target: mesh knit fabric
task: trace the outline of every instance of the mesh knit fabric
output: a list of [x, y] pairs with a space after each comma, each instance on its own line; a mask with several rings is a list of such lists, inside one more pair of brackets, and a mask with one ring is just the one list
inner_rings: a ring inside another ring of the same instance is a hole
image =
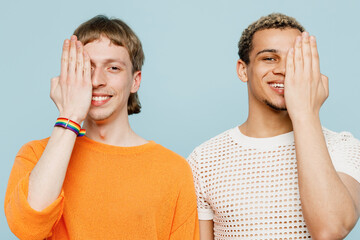
[[[199, 220], [209, 220], [213, 219], [215, 240], [240, 239], [311, 239], [302, 214], [298, 183], [297, 167], [293, 132], [269, 138], [253, 138], [245, 136], [235, 127], [209, 140], [196, 148], [188, 158], [188, 162], [192, 168], [197, 196]], [[329, 152], [336, 170], [348, 174], [360, 182], [360, 142], [347, 132], [338, 133], [322, 128], [327, 143]]]

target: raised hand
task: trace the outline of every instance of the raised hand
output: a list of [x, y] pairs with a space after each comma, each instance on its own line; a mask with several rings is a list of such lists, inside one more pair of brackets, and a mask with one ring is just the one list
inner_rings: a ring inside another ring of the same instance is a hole
[[51, 79], [51, 89], [50, 96], [56, 105], [59, 111], [61, 117], [68, 118], [80, 124], [85, 119], [90, 107], [92, 94], [91, 73], [91, 67], [89, 55], [84, 50], [81, 42], [77, 40], [77, 37], [73, 35], [70, 40], [66, 39], [63, 45], [63, 50], [61, 60], [61, 68], [60, 77], [58, 77]]
[[315, 37], [313, 36], [310, 37], [308, 33], [304, 32], [301, 37], [299, 35], [295, 42], [294, 48], [290, 49], [287, 56], [286, 66], [285, 87], [285, 91], [284, 93], [287, 110], [292, 121], [298, 120], [303, 118], [312, 117], [318, 117], [319, 115], [320, 108], [328, 96], [329, 92], [328, 83], [328, 78], [320, 73], [319, 57]]

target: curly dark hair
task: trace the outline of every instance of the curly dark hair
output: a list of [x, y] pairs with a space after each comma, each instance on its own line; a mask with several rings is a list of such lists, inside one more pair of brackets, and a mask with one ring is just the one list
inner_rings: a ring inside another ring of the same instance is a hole
[[252, 45], [252, 41], [254, 34], [258, 31], [266, 29], [281, 29], [290, 28], [297, 29], [301, 32], [305, 32], [305, 28], [294, 18], [280, 13], [272, 13], [262, 17], [248, 26], [242, 33], [240, 40], [238, 44], [238, 52], [239, 58], [247, 64], [250, 62], [249, 55], [253, 47]]

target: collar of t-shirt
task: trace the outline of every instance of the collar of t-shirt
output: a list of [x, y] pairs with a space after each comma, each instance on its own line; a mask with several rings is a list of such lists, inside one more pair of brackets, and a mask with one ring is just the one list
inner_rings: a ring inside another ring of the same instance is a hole
[[238, 143], [242, 146], [245, 146], [257, 148], [267, 148], [276, 146], [293, 145], [294, 143], [294, 135], [293, 131], [283, 134], [272, 137], [263, 138], [259, 138], [251, 137], [247, 136], [242, 133], [241, 132], [237, 126], [229, 131], [230, 136], [232, 137], [234, 141]]

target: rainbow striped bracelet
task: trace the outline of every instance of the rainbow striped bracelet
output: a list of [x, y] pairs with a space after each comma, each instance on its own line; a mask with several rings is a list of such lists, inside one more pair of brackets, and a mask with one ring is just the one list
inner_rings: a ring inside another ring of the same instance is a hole
[[72, 131], [79, 137], [81, 137], [85, 135], [86, 131], [85, 129], [81, 129], [81, 126], [77, 123], [69, 119], [65, 118], [57, 118], [56, 122], [54, 126], [61, 127], [68, 129]]

